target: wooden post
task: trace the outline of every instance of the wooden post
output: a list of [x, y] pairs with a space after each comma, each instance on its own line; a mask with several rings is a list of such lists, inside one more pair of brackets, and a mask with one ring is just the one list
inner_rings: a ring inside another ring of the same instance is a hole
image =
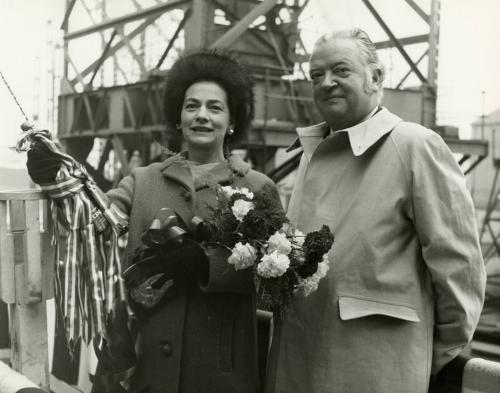
[[49, 391], [49, 376], [47, 332], [46, 299], [52, 297], [52, 252], [48, 230], [49, 218], [47, 214], [47, 203], [41, 191], [28, 191], [0, 192], [0, 297], [9, 306], [11, 351], [10, 356], [12, 368], [45, 390]]

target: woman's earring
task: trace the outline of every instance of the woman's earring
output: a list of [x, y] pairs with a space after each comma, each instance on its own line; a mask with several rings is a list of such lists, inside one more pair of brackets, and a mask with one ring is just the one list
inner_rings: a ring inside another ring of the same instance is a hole
[[230, 136], [234, 134], [234, 130], [233, 128], [229, 128], [227, 132], [228, 135]]

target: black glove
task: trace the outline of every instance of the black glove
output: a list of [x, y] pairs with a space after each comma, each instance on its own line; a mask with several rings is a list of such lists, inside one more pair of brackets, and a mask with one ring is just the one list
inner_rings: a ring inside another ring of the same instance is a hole
[[182, 281], [196, 281], [208, 274], [208, 261], [204, 251], [200, 244], [188, 238], [184, 238], [176, 245], [168, 244], [165, 246], [156, 247], [152, 248], [148, 247], [141, 247], [136, 250], [132, 261], [132, 265], [123, 272], [123, 278], [128, 289], [136, 287], [146, 280], [154, 275], [161, 273], [165, 273], [166, 277]]
[[193, 285], [207, 279], [208, 273], [208, 261], [204, 251], [198, 243], [189, 239], [182, 239], [182, 241], [168, 247], [163, 246], [157, 247], [139, 247], [135, 252], [132, 265], [121, 274], [123, 278], [131, 300], [130, 304], [139, 316], [156, 306], [174, 283], [178, 285]]
[[27, 163], [26, 163], [29, 175], [33, 181], [38, 184], [49, 183], [54, 181], [62, 163], [62, 158], [50, 150], [43, 142], [35, 141], [27, 153]]
[[170, 259], [172, 264], [174, 265], [174, 274], [177, 279], [199, 282], [200, 280], [204, 280], [208, 275], [208, 270], [209, 262], [204, 250], [199, 243], [189, 238], [183, 238], [181, 246], [165, 256], [166, 259]]

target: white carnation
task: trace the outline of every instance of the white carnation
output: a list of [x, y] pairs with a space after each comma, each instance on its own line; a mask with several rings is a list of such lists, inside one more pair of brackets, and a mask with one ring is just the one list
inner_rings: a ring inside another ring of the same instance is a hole
[[230, 186], [222, 186], [221, 188], [227, 198], [229, 198], [234, 194], [237, 192], [236, 189]]
[[291, 251], [292, 247], [290, 242], [287, 238], [285, 234], [278, 231], [268, 238], [268, 252], [271, 253], [275, 251], [282, 254], [288, 255]]
[[254, 193], [249, 190], [248, 188], [244, 187], [240, 188], [237, 188], [237, 192], [244, 195], [249, 199], [252, 200], [254, 197]]
[[255, 207], [253, 202], [247, 201], [241, 199], [237, 199], [234, 203], [232, 207], [232, 211], [237, 220], [241, 222], [249, 211], [253, 209]]
[[319, 280], [325, 277], [330, 268], [329, 263], [328, 254], [324, 254], [323, 257], [322, 261], [318, 265], [317, 271], [315, 272], [313, 276], [317, 276], [318, 280]]
[[249, 190], [249, 189], [245, 187], [239, 188], [234, 188], [230, 186], [224, 186], [222, 187], [221, 187], [225, 195], [229, 198], [235, 194], [241, 194], [245, 195], [248, 199], [253, 199], [254, 197], [254, 193]]
[[233, 247], [231, 256], [228, 259], [228, 263], [234, 265], [235, 270], [240, 270], [254, 265], [256, 259], [257, 253], [254, 247], [247, 243], [245, 245], [239, 242]]
[[295, 294], [300, 296], [305, 297], [309, 296], [312, 292], [316, 291], [318, 287], [318, 281], [314, 280], [310, 277], [310, 278], [302, 280], [301, 279], [294, 290]]
[[310, 294], [318, 289], [319, 281], [324, 278], [329, 270], [329, 263], [328, 254], [324, 254], [322, 262], [318, 263], [317, 271], [312, 275], [304, 279], [299, 278], [299, 282], [294, 289], [294, 293], [303, 297], [309, 296]]
[[279, 254], [276, 250], [270, 254], [265, 255], [261, 258], [261, 262], [257, 266], [257, 273], [261, 276], [266, 278], [282, 276], [286, 271], [290, 264], [289, 257], [283, 254]]

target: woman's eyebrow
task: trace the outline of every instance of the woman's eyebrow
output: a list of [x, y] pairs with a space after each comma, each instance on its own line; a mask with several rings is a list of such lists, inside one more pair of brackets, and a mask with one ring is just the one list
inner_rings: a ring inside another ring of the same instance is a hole
[[215, 103], [224, 104], [224, 102], [222, 100], [218, 99], [210, 99], [206, 101], [209, 103]]
[[[201, 100], [197, 98], [193, 97], [186, 97], [184, 102], [193, 101], [197, 103], [201, 102]], [[224, 104], [224, 103], [222, 100], [218, 99], [208, 99], [207, 102], [213, 104], [213, 103], [217, 103]]]

